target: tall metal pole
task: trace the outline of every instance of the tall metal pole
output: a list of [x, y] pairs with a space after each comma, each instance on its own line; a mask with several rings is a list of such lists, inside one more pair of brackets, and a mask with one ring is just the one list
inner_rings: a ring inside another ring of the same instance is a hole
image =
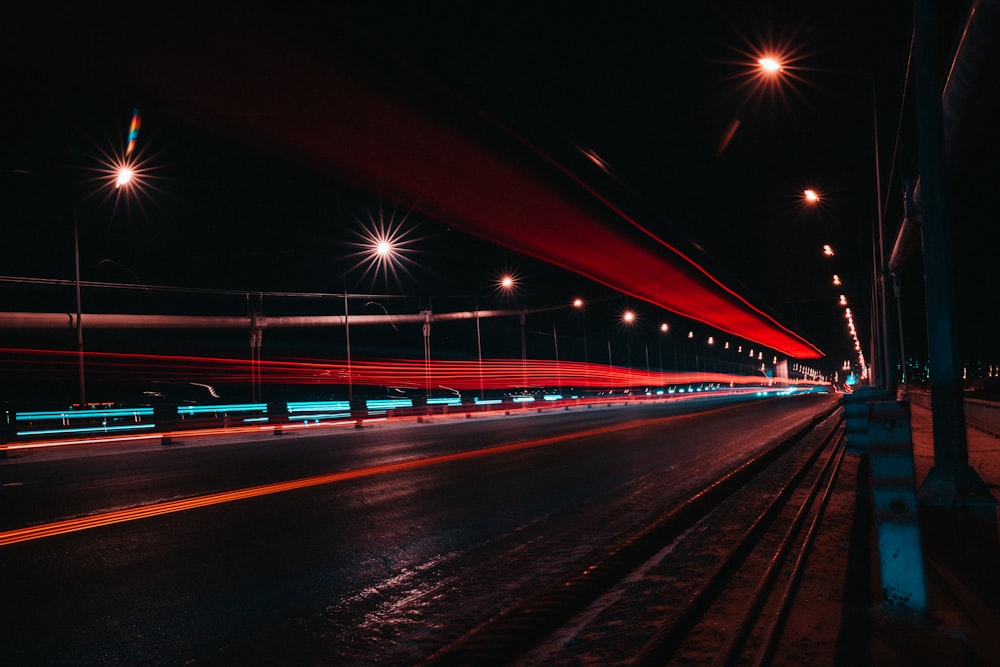
[[74, 244], [75, 266], [76, 316], [76, 325], [78, 357], [79, 400], [81, 407], [86, 405], [85, 370], [82, 315], [80, 264], [78, 221], [76, 212], [74, 212]]
[[610, 337], [608, 334], [607, 343], [608, 354], [609, 374], [609, 382], [613, 380], [614, 372], [613, 374], [612, 351]]
[[[583, 357], [585, 365], [589, 365], [588, 343], [587, 338], [586, 313], [585, 305], [581, 303], [580, 311], [581, 311], [583, 350]], [[588, 369], [587, 373], [586, 386], [588, 389], [592, 387], [592, 382], [590, 378], [590, 374]]]
[[426, 390], [427, 410], [430, 411], [431, 388], [430, 348], [431, 316], [430, 309], [423, 311], [425, 318], [423, 326], [424, 358], [425, 364], [425, 378]]
[[349, 398], [349, 402], [353, 404], [353, 381], [352, 372], [351, 349], [349, 325], [349, 318], [348, 295], [345, 285], [344, 302], [344, 320], [346, 343], [346, 354]]
[[895, 386], [895, 368], [897, 355], [890, 325], [893, 315], [893, 311], [890, 305], [894, 293], [890, 291], [889, 253], [885, 238], [885, 229], [881, 191], [881, 185], [876, 83], [874, 75], [871, 75], [871, 84], [873, 141], [873, 149], [876, 195], [876, 218], [879, 260], [878, 265], [878, 287], [880, 300], [881, 318], [882, 355], [884, 379], [882, 384], [887, 391], [894, 392]]
[[558, 384], [557, 389], [557, 393], [561, 394], [561, 373], [559, 357], [559, 353], [556, 323], [553, 320], [553, 335], [555, 359], [556, 364], [557, 382]]
[[482, 353], [481, 336], [480, 321], [478, 303], [477, 302], [475, 314], [477, 343], [477, 348], [479, 369], [480, 391], [480, 401], [484, 400], [484, 378]]
[[522, 365], [523, 389], [527, 393], [527, 380], [526, 357], [526, 346], [525, 327], [526, 311], [522, 310], [520, 317], [521, 348], [522, 352]]

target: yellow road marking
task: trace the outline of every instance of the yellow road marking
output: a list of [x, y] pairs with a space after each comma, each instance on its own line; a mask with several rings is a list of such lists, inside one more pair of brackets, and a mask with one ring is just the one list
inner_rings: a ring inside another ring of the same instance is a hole
[[80, 517], [0, 532], [0, 547], [22, 542], [54, 536], [231, 502], [295, 490], [456, 461], [533, 448], [579, 438], [596, 436], [693, 416], [693, 415], [665, 417], [623, 425], [607, 426], [583, 432], [577, 432], [477, 450], [466, 451], [414, 460], [338, 472], [317, 476], [204, 495]]

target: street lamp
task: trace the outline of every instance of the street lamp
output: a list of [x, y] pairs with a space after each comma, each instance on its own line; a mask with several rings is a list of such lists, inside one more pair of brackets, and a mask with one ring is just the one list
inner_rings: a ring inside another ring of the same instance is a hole
[[783, 69], [781, 62], [777, 58], [770, 56], [766, 56], [758, 59], [758, 63], [763, 71], [768, 74], [772, 74], [772, 75], [780, 73]]
[[[663, 335], [657, 336], [659, 362], [660, 382], [661, 390], [663, 387], [663, 375], [664, 371], [663, 367], [662, 344]], [[659, 330], [661, 334], [665, 334], [669, 331], [669, 327], [667, 323], [661, 323]]]
[[[76, 299], [76, 326], [78, 357], [78, 380], [79, 400], [81, 407], [86, 406], [86, 379], [83, 334], [82, 308], [79, 241], [79, 227], [78, 216], [74, 210], [73, 227], [74, 251], [75, 295]], [[112, 177], [115, 188], [119, 195], [127, 195], [132, 187], [141, 185], [134, 164], [126, 159], [121, 159], [107, 165], [107, 171]]]
[[[581, 313], [581, 317], [584, 363], [589, 365], [589, 358], [587, 337], [586, 314], [585, 303], [583, 299], [578, 297], [574, 299], [572, 306]], [[589, 390], [591, 386], [589, 371], [586, 374], [586, 385]]]
[[[520, 315], [520, 330], [521, 342], [522, 364], [522, 389], [526, 394], [527, 388], [526, 349], [525, 322], [526, 312], [522, 308]], [[505, 293], [512, 294], [516, 292], [518, 284], [516, 277], [509, 273], [502, 275], [499, 281], [499, 288]]]
[[[408, 273], [407, 267], [409, 247], [407, 233], [401, 229], [405, 218], [394, 220], [391, 216], [387, 221], [379, 211], [378, 220], [371, 216], [358, 234], [359, 241], [350, 244], [358, 249], [351, 256], [360, 258], [358, 266], [364, 267], [362, 279], [371, 272], [373, 281], [381, 275], [386, 279], [390, 276], [397, 280], [400, 272]], [[344, 302], [344, 318], [349, 402], [353, 403], [353, 377], [349, 315], [349, 293], [345, 279]], [[424, 337], [426, 375], [429, 382], [429, 360], [426, 356], [429, 351], [429, 318], [425, 318]]]
[[132, 181], [135, 175], [133, 168], [131, 166], [126, 164], [121, 166], [117, 171], [115, 182], [115, 187], [120, 188], [124, 186], [128, 186]]
[[[628, 366], [628, 379], [629, 395], [632, 391], [632, 368], [630, 346], [630, 339], [626, 331], [626, 346]], [[636, 313], [630, 309], [626, 309], [622, 314], [622, 321], [625, 326], [631, 329], [636, 319]]]

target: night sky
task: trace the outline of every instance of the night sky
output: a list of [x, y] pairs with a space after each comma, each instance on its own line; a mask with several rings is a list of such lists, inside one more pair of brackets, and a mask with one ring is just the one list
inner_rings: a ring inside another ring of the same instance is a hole
[[[826, 353], [815, 365], [829, 372], [854, 355], [837, 296], [847, 294], [867, 346], [875, 198], [870, 75], [874, 76], [886, 226], [893, 237], [902, 217], [900, 183], [917, 175], [911, 97], [901, 109], [911, 23], [909, 2], [785, 3], [413, 3], [305, 3], [266, 10], [203, 8], [174, 3], [158, 11], [127, 5], [15, 15], [5, 26], [3, 135], [0, 175], [4, 213], [0, 276], [72, 279], [72, 219], [79, 222], [83, 280], [233, 291], [190, 300], [180, 309], [248, 309], [246, 292], [372, 292], [399, 310], [508, 306], [493, 290], [497, 276], [509, 268], [523, 280], [518, 305], [548, 305], [586, 296], [590, 328], [627, 303], [650, 325], [663, 319], [687, 329], [683, 319], [615, 294], [614, 290], [443, 223], [395, 193], [366, 186], [270, 139], [263, 130], [301, 121], [293, 115], [276, 118], [239, 54], [259, 48], [276, 67], [287, 68], [289, 84], [327, 94], [322, 80], [308, 80], [306, 63], [328, 65], [512, 156], [547, 155], [549, 162], [531, 172], [543, 179], [553, 163], [686, 254], [728, 286]], [[998, 234], [980, 194], [993, 191], [997, 131], [986, 122], [997, 100], [983, 93], [964, 161], [951, 172], [960, 339], [965, 358], [988, 357], [996, 305], [990, 264]], [[357, 244], [366, 220], [382, 218], [400, 226], [412, 255], [406, 271], [385, 279], [358, 267]], [[121, 150], [133, 107], [142, 115], [137, 153], [146, 166], [144, 192], [134, 198], [116, 198], [99, 172], [102, 157]], [[200, 106], [177, 92], [202, 76], [197, 58], [177, 58], [166, 68], [160, 53], [181, 54], [194, 51], [232, 75], [218, 89], [254, 91]], [[907, 270], [904, 305], [908, 353], [924, 354], [919, 255]], [[3, 283], [5, 310], [68, 310], [67, 293]], [[176, 296], [140, 290], [106, 297], [105, 308], [160, 312], [178, 308]], [[769, 47], [788, 53], [793, 65], [779, 85], [763, 85], [753, 76], [755, 58]], [[950, 59], [965, 12], [963, 5], [942, 16], [942, 62]], [[279, 308], [309, 312], [316, 303], [335, 313], [335, 302], [284, 299]], [[805, 207], [800, 194], [808, 186], [823, 193], [819, 207]], [[836, 247], [837, 257], [823, 258], [823, 243]], [[842, 289], [830, 284], [834, 272], [845, 281]], [[324, 127], [307, 128], [322, 143]], [[233, 33], [251, 41], [226, 42]]]

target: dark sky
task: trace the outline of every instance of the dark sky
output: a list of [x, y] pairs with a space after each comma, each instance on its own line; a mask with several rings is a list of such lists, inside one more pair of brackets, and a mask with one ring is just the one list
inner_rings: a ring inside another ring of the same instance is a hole
[[[874, 185], [870, 73], [876, 80], [882, 185], [890, 234], [901, 221], [900, 182], [917, 174], [910, 100], [897, 136], [911, 22], [909, 1], [830, 3], [723, 2], [671, 3], [389, 3], [305, 3], [264, 10], [201, 8], [182, 2], [157, 11], [129, 5], [27, 14], [6, 23], [0, 192], [5, 210], [0, 275], [72, 278], [72, 216], [80, 220], [83, 279], [230, 290], [407, 293], [448, 307], [449, 296], [486, 295], [505, 267], [522, 272], [526, 305], [550, 305], [578, 293], [617, 304], [612, 291], [504, 248], [471, 237], [378, 192], [362, 191], [279, 146], [253, 140], [254, 123], [271, 123], [267, 109], [247, 107], [237, 98], [209, 108], [184, 104], [170, 94], [188, 77], [200, 77], [198, 61], [179, 63], [169, 74], [141, 65], [162, 49], [183, 53], [185, 44], [246, 27], [246, 34], [265, 35], [269, 58], [293, 71], [306, 53], [506, 150], [535, 150], [545, 154], [663, 239], [690, 253], [702, 266], [825, 352], [825, 371], [853, 355], [837, 296], [846, 292], [856, 312], [863, 344], [868, 344]], [[969, 355], [983, 355], [987, 344], [977, 324], [994, 306], [983, 289], [994, 232], [977, 223], [982, 207], [961, 186], [956, 194], [955, 248], [963, 346]], [[404, 218], [416, 262], [396, 280], [374, 282], [358, 268], [352, 247], [365, 217]], [[121, 149], [133, 106], [143, 114], [138, 150], [148, 166], [146, 192], [133, 200], [115, 200], [93, 172], [103, 155]], [[754, 59], [764, 46], [782, 48], [795, 63], [780, 87], [756, 85], [750, 74]], [[244, 87], [253, 88], [254, 76], [235, 55], [247, 47], [219, 41], [208, 49]], [[907, 289], [907, 333], [917, 354], [923, 348], [920, 290]], [[955, 6], [941, 19], [943, 61], [951, 55], [965, 9]], [[976, 149], [962, 166], [963, 180], [988, 187], [987, 152]], [[805, 208], [799, 196], [806, 186], [824, 193], [820, 207]], [[0, 286], [20, 309], [26, 297], [18, 287]], [[837, 258], [821, 257], [823, 243], [835, 245]], [[648, 321], [670, 317], [648, 306]], [[843, 290], [831, 286], [834, 272], [845, 280]], [[910, 277], [920, 278], [919, 256]]]

